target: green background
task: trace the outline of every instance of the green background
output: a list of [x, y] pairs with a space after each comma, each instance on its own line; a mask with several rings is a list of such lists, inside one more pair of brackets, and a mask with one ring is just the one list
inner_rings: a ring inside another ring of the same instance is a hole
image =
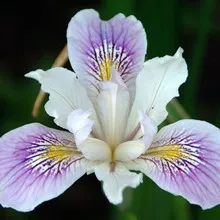
[[[51, 127], [55, 127], [51, 118], [46, 115], [42, 106], [39, 117], [35, 120], [31, 116], [32, 106], [39, 89], [38, 82], [22, 77], [26, 73], [37, 68], [48, 69], [66, 42], [66, 28], [71, 17], [79, 10], [85, 8], [94, 8], [99, 11], [103, 19], [108, 19], [117, 13], [121, 12], [127, 15], [134, 14], [143, 24], [148, 36], [148, 48], [147, 59], [157, 56], [173, 55], [180, 45], [185, 51], [184, 56], [188, 64], [189, 72], [188, 80], [180, 89], [180, 101], [190, 116], [194, 118], [208, 121], [220, 127], [219, 75], [220, 71], [219, 59], [220, 43], [220, 2], [216, 0], [181, 0], [137, 0], [99, 0], [88, 3], [84, 1], [51, 1], [53, 0], [30, 2], [10, 0], [1, 4], [1, 30], [0, 43], [1, 47], [0, 72], [0, 135], [16, 127], [36, 121]], [[77, 182], [61, 196], [51, 201], [43, 203], [32, 212], [28, 213], [19, 213], [10, 209], [4, 209], [0, 206], [0, 220], [53, 219], [68, 219], [79, 220], [84, 219], [97, 220], [106, 219], [119, 220], [123, 219], [128, 220], [191, 220], [220, 219], [220, 206], [204, 211], [200, 208], [190, 204], [182, 198], [174, 196], [162, 190], [148, 178], [144, 178], [144, 183], [134, 190], [125, 190], [125, 202], [118, 207], [110, 205], [103, 194], [100, 184], [93, 175], [81, 177]], [[168, 107], [173, 120], [177, 120], [181, 117], [172, 106]], [[69, 63], [65, 67], [70, 68]]]

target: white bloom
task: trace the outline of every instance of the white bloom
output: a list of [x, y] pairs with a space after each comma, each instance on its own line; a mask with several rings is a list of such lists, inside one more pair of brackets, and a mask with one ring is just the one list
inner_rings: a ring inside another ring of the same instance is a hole
[[42, 202], [58, 196], [84, 174], [95, 173], [98, 180], [102, 181], [105, 194], [111, 203], [118, 204], [123, 200], [123, 189], [127, 187], [136, 188], [142, 181], [142, 173], [137, 173], [130, 170], [140, 171], [151, 178], [162, 188], [174, 194], [181, 195], [192, 203], [198, 204], [205, 208], [212, 207], [220, 202], [220, 130], [207, 122], [192, 120], [183, 120], [163, 128], [157, 134], [157, 126], [167, 118], [166, 106], [174, 97], [178, 96], [178, 88], [187, 79], [187, 65], [182, 56], [183, 50], [179, 48], [174, 56], [157, 57], [144, 63], [144, 58], [147, 44], [144, 30], [140, 22], [134, 16], [126, 17], [120, 13], [107, 22], [99, 20], [98, 13], [93, 10], [83, 10], [76, 14], [70, 22], [67, 32], [68, 48], [70, 61], [76, 74], [63, 68], [54, 68], [46, 71], [40, 70], [29, 72], [26, 76], [38, 80], [41, 85], [41, 89], [49, 94], [49, 100], [45, 106], [46, 112], [53, 117], [56, 124], [70, 132], [54, 130], [39, 124], [30, 124], [16, 129], [4, 135], [0, 140], [0, 203], [5, 207], [10, 207], [22, 211], [29, 211]]

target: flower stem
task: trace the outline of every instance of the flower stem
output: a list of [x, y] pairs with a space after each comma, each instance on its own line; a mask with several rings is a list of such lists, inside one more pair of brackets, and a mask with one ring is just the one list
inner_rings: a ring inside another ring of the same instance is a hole
[[179, 99], [174, 98], [176, 99], [174, 99], [168, 104], [167, 109], [169, 113], [167, 120], [170, 123], [172, 123], [182, 119], [185, 119], [190, 118], [190, 117], [184, 108], [180, 103], [178, 100]]

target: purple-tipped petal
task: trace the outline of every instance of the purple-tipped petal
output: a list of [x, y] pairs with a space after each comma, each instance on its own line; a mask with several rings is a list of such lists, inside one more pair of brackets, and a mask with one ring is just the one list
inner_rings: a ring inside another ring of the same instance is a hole
[[72, 134], [66, 132], [48, 128], [42, 125], [35, 123], [37, 124], [30, 124], [13, 130], [1, 137], [0, 142], [0, 204], [4, 207], [10, 207], [20, 211], [31, 211], [38, 205], [43, 202], [51, 199], [61, 194], [85, 173], [85, 168], [82, 167], [84, 159], [81, 153], [76, 149]]
[[216, 127], [204, 121], [190, 120], [182, 120], [180, 121], [162, 128], [157, 135], [152, 147], [143, 155], [140, 158], [139, 170], [143, 171], [148, 176], [158, 184], [162, 188], [176, 195], [180, 195], [187, 199], [191, 203], [200, 205], [204, 209], [212, 208], [214, 206], [220, 203], [220, 130]]
[[125, 17], [123, 14], [118, 14], [108, 21], [103, 21], [99, 18], [99, 14], [95, 10], [87, 9], [79, 12], [72, 18], [68, 26], [67, 33], [67, 42], [69, 57], [72, 66], [78, 76], [84, 83], [89, 82], [96, 85], [97, 81], [111, 80], [111, 67], [113, 66], [120, 74], [126, 84], [130, 84], [132, 80], [141, 69], [142, 69], [147, 46], [146, 35], [142, 25], [134, 16]]

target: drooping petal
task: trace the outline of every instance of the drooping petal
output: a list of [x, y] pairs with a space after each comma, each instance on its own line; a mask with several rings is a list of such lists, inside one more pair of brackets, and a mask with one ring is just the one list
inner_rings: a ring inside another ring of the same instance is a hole
[[112, 164], [106, 163], [104, 163], [100, 165], [95, 167], [94, 172], [95, 170], [95, 174], [98, 179], [98, 180], [103, 181], [103, 189], [105, 194], [110, 202], [114, 204], [118, 204], [122, 202], [123, 198], [123, 194], [122, 196], [123, 191], [126, 187], [130, 187], [135, 188], [142, 182], [142, 174], [138, 174], [131, 172], [124, 167], [122, 163], [110, 163]]
[[120, 74], [126, 84], [130, 84], [133, 79], [140, 70], [142, 69], [147, 46], [146, 35], [142, 25], [134, 16], [125, 17], [123, 14], [118, 14], [108, 21], [103, 21], [99, 18], [99, 14], [94, 10], [90, 9], [86, 9], [79, 12], [72, 18], [68, 26], [67, 33], [67, 42], [69, 57], [72, 66], [78, 76], [82, 82], [96, 85], [98, 81], [111, 80], [111, 66], [113, 66]]
[[100, 92], [97, 98], [97, 104], [95, 105], [96, 111], [100, 121], [104, 134], [105, 138], [105, 142], [112, 148], [117, 147], [123, 140], [124, 136], [124, 132], [129, 112], [130, 102], [129, 91], [117, 84], [112, 82], [100, 82]]
[[[129, 117], [127, 130], [126, 133], [128, 137], [138, 125], [139, 121], [139, 111], [146, 114], [158, 125], [165, 120], [167, 116], [166, 105], [175, 97], [179, 95], [178, 90], [179, 86], [184, 83], [187, 77], [187, 66], [185, 61], [182, 56], [183, 50], [179, 48], [174, 56], [166, 56], [162, 58], [155, 58], [150, 60], [145, 63], [143, 71], [138, 75], [136, 82], [136, 95], [134, 103]], [[141, 132], [138, 133], [141, 135]]]
[[85, 164], [85, 160], [82, 154], [76, 148], [72, 133], [70, 133], [48, 128], [35, 122], [34, 124], [29, 124], [11, 131], [0, 138], [0, 204], [4, 207], [10, 207], [20, 211], [31, 211], [38, 205], [43, 202], [51, 199], [61, 194], [86, 172], [84, 165]]
[[92, 130], [92, 126], [94, 125], [94, 122], [87, 117], [89, 117], [91, 113], [89, 111], [85, 111], [81, 109], [78, 109], [70, 113], [67, 120], [67, 126], [69, 131], [74, 134], [75, 140], [75, 142], [77, 146], [79, 145], [88, 137]]
[[204, 209], [212, 208], [214, 206], [220, 203], [220, 130], [216, 127], [204, 121], [190, 120], [182, 120], [180, 121], [162, 128], [157, 135], [151, 148], [143, 155], [139, 159], [134, 166], [139, 166], [139, 170], [143, 172], [158, 184], [162, 188], [176, 195], [180, 195], [187, 199], [191, 203], [200, 205]]
[[56, 67], [46, 71], [40, 70], [30, 72], [24, 76], [36, 79], [41, 85], [41, 89], [49, 94], [49, 101], [46, 103], [45, 108], [46, 112], [51, 116], [55, 118], [54, 121], [57, 125], [63, 128], [67, 129], [67, 119], [70, 113], [75, 110], [79, 108], [85, 110], [91, 110], [91, 118], [95, 123], [94, 128], [95, 132], [97, 132], [100, 137], [101, 133], [98, 120], [92, 104], [88, 97], [85, 89], [79, 82], [76, 77], [75, 73], [72, 72], [64, 68]]

